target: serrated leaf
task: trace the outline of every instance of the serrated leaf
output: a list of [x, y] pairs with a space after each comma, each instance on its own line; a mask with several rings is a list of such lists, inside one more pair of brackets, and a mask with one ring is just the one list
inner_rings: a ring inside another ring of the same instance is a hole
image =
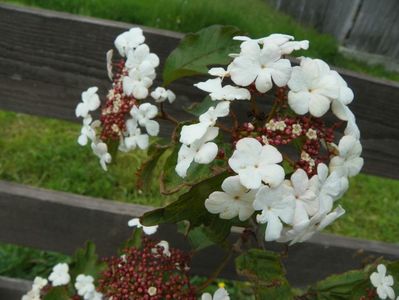
[[193, 227], [203, 224], [208, 225], [215, 216], [210, 214], [206, 209], [204, 205], [205, 201], [212, 192], [220, 189], [221, 184], [228, 175], [227, 171], [220, 174], [202, 181], [199, 183], [191, 187], [189, 191], [181, 195], [177, 200], [163, 208], [153, 210], [153, 211], [145, 213], [141, 219], [142, 224], [149, 226], [165, 223], [176, 223], [180, 221], [187, 220], [190, 222], [190, 226]]
[[369, 277], [372, 269], [371, 270], [369, 266], [362, 270], [352, 270], [341, 274], [335, 275], [330, 276], [323, 280], [318, 282], [312, 287], [310, 289], [311, 294], [314, 295], [314, 299], [321, 300], [355, 299], [359, 299], [362, 295], [363, 296], [367, 295], [367, 289], [372, 288]]
[[253, 285], [256, 297], [256, 299], [282, 299], [286, 300], [293, 299], [293, 293], [285, 276], [285, 271], [281, 262], [280, 255], [270, 251], [255, 249], [250, 249], [250, 250], [236, 258], [235, 262], [237, 273], [248, 278]]
[[104, 269], [105, 269], [106, 265], [105, 263], [100, 261], [96, 252], [96, 247], [94, 243], [89, 241], [86, 244], [85, 248], [79, 249], [76, 251], [74, 257], [73, 255], [71, 270], [72, 282], [80, 274], [91, 275], [96, 280]]
[[63, 286], [60, 286], [56, 287], [52, 287], [50, 291], [43, 297], [43, 300], [69, 300], [71, 299], [68, 294], [67, 287]]
[[230, 53], [238, 52], [239, 48], [239, 44], [231, 38], [237, 35], [241, 35], [239, 29], [233, 26], [212, 25], [195, 33], [187, 34], [182, 40], [176, 49], [170, 54], [165, 63], [163, 74], [164, 85], [166, 86], [175, 80], [183, 77], [204, 74], [208, 72], [208, 65], [228, 64], [231, 59], [228, 55]]

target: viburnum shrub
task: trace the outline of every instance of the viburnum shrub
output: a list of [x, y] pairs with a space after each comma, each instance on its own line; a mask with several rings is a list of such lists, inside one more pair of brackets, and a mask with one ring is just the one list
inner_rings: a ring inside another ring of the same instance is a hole
[[[309, 46], [309, 41], [295, 41], [293, 37], [285, 34], [273, 34], [258, 40], [243, 36], [237, 28], [229, 26], [212, 26], [197, 33], [187, 35], [163, 63], [163, 81], [156, 81], [156, 70], [161, 61], [150, 49], [140, 28], [133, 28], [119, 35], [114, 42], [119, 56], [115, 58], [111, 49], [107, 54], [107, 69], [112, 85], [104, 101], [100, 101], [97, 87], [91, 87], [82, 93], [82, 101], [76, 106], [76, 116], [82, 118], [83, 124], [78, 142], [82, 146], [89, 144], [104, 170], [116, 162], [116, 152], [147, 150], [148, 156], [137, 172], [137, 189], [147, 191], [154, 174], [159, 174], [160, 193], [164, 195], [176, 195], [173, 202], [162, 208], [158, 208], [130, 221], [128, 226], [135, 227], [132, 237], [117, 256], [100, 260], [96, 257], [91, 243], [83, 250], [79, 250], [69, 265], [65, 263], [55, 266], [48, 279], [36, 278], [32, 289], [23, 299], [194, 299], [231, 299], [223, 285], [213, 295], [204, 292], [234, 253], [238, 273], [247, 276], [256, 299], [394, 299], [395, 289], [393, 275], [398, 276], [399, 264], [386, 262], [387, 267], [379, 260], [363, 269], [329, 277], [305, 290], [292, 289], [287, 281], [281, 261], [282, 254], [265, 250], [265, 242], [274, 241], [290, 245], [305, 241], [345, 214], [345, 210], [338, 202], [349, 186], [348, 178], [357, 175], [362, 167], [360, 134], [355, 117], [348, 106], [354, 100], [354, 94], [343, 78], [320, 59], [301, 57], [294, 60], [287, 57], [299, 50], [303, 53]], [[228, 253], [215, 271], [209, 270], [210, 277], [199, 286], [191, 284], [189, 269], [193, 252], [217, 243]], [[189, 253], [169, 247], [168, 242], [141, 236], [155, 234], [159, 224], [176, 223], [191, 243], [192, 249]], [[198, 94], [203, 94], [205, 100], [190, 105], [169, 89], [171, 83], [184, 77], [193, 77], [203, 75], [192, 88]], [[228, 240], [232, 225], [243, 227], [242, 234], [234, 244]], [[172, 113], [177, 107], [194, 116], [192, 120], [184, 121]], [[91, 113], [99, 109], [99, 120], [94, 120]], [[161, 131], [163, 137], [170, 135], [170, 140], [158, 137]], [[161, 85], [154, 88], [155, 82]]]

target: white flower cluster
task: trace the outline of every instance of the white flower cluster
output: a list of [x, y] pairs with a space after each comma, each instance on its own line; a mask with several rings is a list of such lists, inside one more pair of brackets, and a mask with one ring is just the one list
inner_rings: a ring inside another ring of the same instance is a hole
[[[48, 283], [49, 280], [53, 287], [68, 285], [71, 279], [69, 272], [69, 268], [68, 264], [64, 263], [59, 263], [53, 267], [53, 269], [47, 280], [40, 277], [36, 277], [33, 283], [32, 288], [27, 294], [22, 297], [22, 300], [41, 300], [41, 291]], [[78, 295], [83, 297], [83, 299], [88, 300], [103, 300], [103, 295], [95, 290], [94, 281], [94, 277], [88, 275], [81, 274], [76, 277], [75, 287]]]
[[[104, 109], [102, 113], [110, 113], [117, 114], [121, 112], [122, 106], [122, 102], [124, 98], [132, 97], [136, 100], [142, 100], [148, 97], [150, 88], [156, 76], [155, 68], [159, 65], [159, 59], [157, 55], [150, 52], [149, 46], [144, 43], [145, 39], [143, 32], [140, 28], [133, 28], [128, 31], [121, 34], [117, 37], [114, 43], [119, 53], [125, 60], [123, 69], [114, 81], [113, 86], [108, 95], [108, 99], [113, 101], [111, 108]], [[119, 150], [124, 152], [136, 149], [136, 148], [147, 149], [149, 144], [149, 136], [156, 136], [159, 132], [159, 123], [153, 119], [158, 115], [158, 107], [152, 104], [139, 102], [142, 104], [134, 104], [130, 112], [130, 118], [126, 120], [118, 118], [111, 119], [111, 130], [120, 136]], [[94, 153], [100, 159], [100, 163], [103, 169], [107, 171], [107, 165], [111, 162], [112, 158], [109, 152], [106, 142], [97, 137], [97, 130], [103, 125], [99, 120], [93, 121], [90, 112], [94, 111], [100, 107], [100, 100], [97, 93], [98, 87], [92, 87], [82, 93], [82, 102], [77, 105], [75, 113], [77, 117], [83, 117], [83, 125], [81, 130], [81, 134], [78, 139], [78, 143], [83, 146], [91, 140], [91, 146]], [[173, 102], [176, 97], [174, 93], [159, 86], [150, 94], [157, 104], [166, 101]], [[107, 69], [109, 77], [113, 79], [112, 60], [113, 50], [107, 51]], [[142, 128], [145, 128], [146, 133], [142, 133]], [[127, 129], [121, 133], [121, 128]]]
[[[394, 280], [392, 276], [390, 275], [386, 275], [387, 271], [386, 266], [382, 264], [377, 265], [377, 272], [373, 272], [370, 276], [370, 280], [372, 284], [376, 289], [379, 298], [382, 299], [395, 299], [395, 297], [395, 293], [393, 288], [392, 287], [394, 284]], [[397, 300], [399, 300], [399, 295], [396, 299]]]
[[[210, 213], [219, 214], [221, 218], [230, 219], [237, 216], [242, 221], [248, 219], [256, 211], [261, 212], [255, 217], [259, 223], [267, 223], [265, 238], [268, 242], [274, 240], [294, 243], [306, 240], [344, 214], [344, 209], [340, 206], [334, 207], [334, 202], [341, 197], [348, 187], [348, 177], [357, 175], [363, 166], [362, 147], [359, 141], [360, 133], [353, 114], [347, 106], [353, 99], [353, 92], [338, 73], [331, 70], [326, 63], [318, 59], [302, 58], [300, 66], [292, 67], [290, 61], [283, 56], [295, 50], [307, 49], [309, 45], [308, 41], [293, 41], [293, 36], [275, 34], [256, 40], [243, 37], [234, 38], [242, 41], [240, 54], [231, 54], [233, 60], [226, 68], [211, 68], [208, 74], [218, 77], [195, 85], [209, 94], [210, 98], [218, 103], [199, 117], [199, 123], [183, 126], [180, 138], [182, 145], [178, 154], [176, 172], [184, 178], [191, 163], [208, 164], [214, 160], [218, 152], [218, 147], [214, 141], [218, 134], [218, 118], [228, 116], [232, 100], [248, 100], [252, 97], [248, 86], [253, 85], [259, 93], [265, 93], [272, 89], [274, 83], [278, 87], [288, 86], [288, 105], [298, 115], [309, 114], [315, 117], [321, 117], [330, 109], [340, 119], [347, 122], [345, 133], [338, 145], [330, 144], [329, 147], [335, 148], [336, 156], [332, 157], [328, 166], [322, 163], [318, 164], [317, 173], [310, 178], [304, 170], [298, 169], [292, 174], [290, 179], [285, 179], [286, 175], [281, 165], [284, 156], [274, 147], [266, 142], [264, 146], [256, 138], [246, 137], [238, 141], [234, 152], [228, 161], [230, 168], [238, 175], [226, 178], [222, 185], [222, 192], [213, 192], [204, 204]], [[222, 86], [222, 81], [228, 76], [236, 86], [228, 85]], [[316, 132], [312, 128], [306, 133], [309, 139], [317, 138]], [[268, 123], [265, 127], [276, 126], [281, 125]]]

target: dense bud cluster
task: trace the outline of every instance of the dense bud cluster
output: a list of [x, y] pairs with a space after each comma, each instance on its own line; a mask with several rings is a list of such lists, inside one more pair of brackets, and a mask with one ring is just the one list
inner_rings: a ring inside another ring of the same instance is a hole
[[130, 111], [137, 101], [133, 96], [126, 95], [123, 91], [122, 80], [123, 76], [127, 76], [128, 71], [125, 67], [125, 60], [121, 60], [114, 65], [115, 72], [113, 80], [113, 86], [111, 90], [109, 90], [105, 104], [101, 112], [100, 120], [102, 124], [102, 131], [100, 137], [100, 139], [104, 141], [110, 140], [119, 140], [120, 138], [126, 130], [126, 120], [129, 115]]
[[176, 300], [183, 299], [196, 299], [194, 290], [190, 285], [188, 274], [188, 264], [190, 260], [190, 256], [180, 250], [171, 248], [165, 253], [166, 249], [157, 242], [143, 237], [141, 248], [128, 248], [123, 251], [123, 255], [119, 257], [112, 257], [106, 260], [108, 267], [103, 273], [102, 277], [99, 281], [99, 290], [106, 296], [114, 300], [135, 299], [172, 299]]

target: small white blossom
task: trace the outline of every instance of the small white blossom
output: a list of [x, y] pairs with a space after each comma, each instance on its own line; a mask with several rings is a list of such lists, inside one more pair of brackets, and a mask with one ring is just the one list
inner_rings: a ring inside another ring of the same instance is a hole
[[210, 194], [208, 198], [205, 202], [205, 206], [210, 213], [216, 214], [220, 214], [220, 218], [225, 219], [231, 219], [238, 216], [240, 221], [245, 221], [253, 214], [254, 210], [252, 205], [255, 198], [256, 190], [249, 190], [240, 183], [239, 176], [233, 176], [225, 179], [222, 184], [222, 189], [224, 192], [217, 191]]
[[288, 94], [288, 104], [297, 114], [302, 115], [308, 112], [315, 117], [321, 117], [329, 110], [331, 102], [338, 98], [340, 93], [339, 79], [337, 77], [330, 69], [328, 65], [323, 61], [318, 59], [302, 58], [300, 65], [293, 68], [292, 74], [288, 84], [290, 90]]
[[273, 241], [280, 238], [283, 227], [282, 221], [287, 224], [291, 224], [294, 218], [295, 200], [292, 189], [289, 185], [284, 183], [275, 188], [271, 188], [266, 186], [261, 187], [257, 192], [253, 206], [255, 210], [262, 210], [262, 213], [257, 215], [257, 223], [267, 223], [265, 238], [266, 241]]
[[206, 112], [202, 114], [199, 118], [200, 123], [189, 125], [183, 125], [180, 135], [180, 142], [186, 145], [191, 145], [196, 141], [201, 140], [209, 129], [215, 125], [218, 118], [227, 116], [229, 113], [229, 106], [231, 104], [227, 101], [221, 101], [214, 107], [210, 107]]
[[130, 119], [126, 121], [126, 125], [128, 136], [127, 136], [123, 139], [123, 143], [120, 144], [119, 149], [122, 151], [128, 151], [136, 149], [138, 147], [143, 150], [148, 148], [149, 144], [149, 136], [146, 134], [141, 134], [141, 131], [139, 127], [138, 129], [137, 121], [134, 119]]
[[393, 277], [390, 275], [386, 275], [387, 270], [385, 265], [381, 264], [380, 263], [377, 267], [377, 272], [373, 272], [370, 277], [370, 280], [373, 286], [377, 289], [377, 293], [380, 299], [394, 299], [395, 295], [394, 291], [392, 287], [394, 283]]
[[171, 255], [170, 251], [169, 250], [169, 243], [167, 241], [163, 240], [161, 241], [155, 246], [159, 246], [163, 248], [163, 255], [170, 257]]
[[23, 295], [22, 300], [40, 300], [40, 297], [41, 289], [47, 285], [48, 283], [47, 279], [46, 279], [39, 277], [35, 277], [32, 286], [32, 288], [27, 294]]
[[277, 86], [281, 87], [286, 85], [291, 75], [291, 65], [289, 60], [281, 58], [282, 53], [278, 45], [272, 44], [266, 44], [261, 48], [256, 41], [248, 40], [241, 44], [241, 54], [233, 60], [229, 67], [231, 78], [234, 83], [240, 86], [248, 86], [254, 82], [257, 90], [262, 93], [269, 91], [272, 87], [274, 82]]
[[100, 159], [100, 164], [105, 171], [107, 171], [107, 164], [111, 163], [112, 158], [110, 154], [108, 153], [108, 149], [107, 144], [106, 144], [103, 142], [97, 142], [99, 143], [92, 142], [91, 146], [94, 154]]
[[252, 39], [248, 37], [244, 36], [237, 36], [232, 39], [243, 41], [247, 41], [251, 40], [256, 42], [261, 45], [268, 44], [274, 44], [280, 48], [282, 54], [291, 54], [293, 51], [302, 49], [306, 51], [309, 47], [309, 40], [297, 41], [291, 41], [295, 38], [289, 35], [283, 34], [272, 34], [266, 37], [258, 39]]
[[159, 127], [160, 127], [158, 122], [152, 119], [156, 117], [158, 113], [158, 109], [156, 106], [149, 103], [144, 103], [139, 106], [140, 107], [135, 106], [131, 109], [130, 113], [134, 119], [136, 119], [140, 126], [145, 127], [148, 134], [152, 136], [154, 136], [158, 135], [159, 131]]
[[69, 268], [68, 264], [64, 263], [59, 263], [53, 267], [52, 273], [51, 273], [48, 278], [50, 282], [51, 281], [53, 286], [59, 286], [68, 284], [70, 280], [69, 269]]
[[102, 300], [103, 298], [103, 294], [95, 290], [87, 294], [86, 295], [84, 299], [87, 300]]
[[150, 52], [148, 45], [144, 44], [140, 45], [136, 48], [137, 49], [131, 50], [127, 53], [127, 59], [125, 65], [128, 70], [135, 69], [139, 68], [144, 62], [147, 62], [154, 70], [159, 64], [159, 57], [155, 54]]
[[91, 87], [86, 91], [82, 92], [81, 96], [82, 102], [80, 102], [77, 106], [75, 110], [75, 113], [77, 117], [87, 117], [89, 112], [92, 111], [96, 110], [100, 105], [100, 101], [99, 97], [97, 93], [98, 89], [97, 87]]
[[168, 89], [167, 91], [165, 88], [161, 87], [157, 87], [151, 94], [151, 96], [155, 101], [155, 102], [159, 103], [163, 102], [167, 100], [170, 102], [168, 103], [172, 103], [175, 101], [176, 97], [176, 95], [170, 90]]
[[312, 140], [312, 139], [316, 140], [317, 138], [317, 131], [313, 129], [311, 129], [311, 128], [307, 130], [306, 134], [307, 138]]
[[358, 174], [363, 166], [364, 162], [363, 158], [360, 157], [362, 151], [362, 147], [359, 141], [355, 137], [351, 136], [343, 136], [339, 142], [338, 147], [339, 155], [332, 158], [329, 165], [331, 171], [339, 172], [346, 176], [352, 177]]
[[278, 186], [284, 179], [285, 174], [283, 169], [279, 164], [282, 160], [282, 155], [276, 148], [270, 145], [266, 145], [262, 146], [260, 142], [253, 138], [243, 138], [237, 142], [236, 149], [228, 162], [231, 168], [239, 175], [241, 183], [246, 187], [250, 189], [256, 189], [260, 187], [262, 182], [271, 186], [274, 187]]
[[140, 66], [129, 71], [129, 76], [124, 76], [122, 82], [123, 86], [123, 90], [126, 95], [135, 97], [137, 99], [145, 99], [148, 95], [148, 89], [152, 84], [156, 76], [155, 69], [149, 61], [144, 61]]
[[230, 300], [229, 294], [228, 293], [226, 289], [222, 287], [221, 287], [217, 289], [213, 296], [209, 293], [206, 293], [202, 294], [201, 299], [202, 300]]
[[106, 62], [107, 74], [110, 80], [112, 81], [113, 79], [113, 68], [112, 63], [113, 53], [113, 49], [110, 49], [106, 54]]
[[157, 292], [157, 288], [152, 286], [148, 288], [147, 292], [149, 296], [155, 296]]
[[292, 127], [292, 133], [297, 136], [301, 134], [302, 132], [302, 128], [300, 124], [293, 124]]
[[76, 278], [75, 287], [78, 293], [78, 295], [82, 296], [85, 299], [89, 298], [91, 295], [95, 290], [94, 282], [94, 278], [93, 277], [89, 275], [79, 274]]
[[129, 227], [133, 227], [142, 228], [145, 234], [150, 235], [155, 234], [158, 228], [158, 225], [150, 226], [143, 226], [140, 222], [139, 218], [133, 218], [128, 223], [128, 225]]
[[345, 210], [339, 205], [335, 210], [330, 213], [318, 213], [309, 220], [304, 220], [300, 223], [294, 225], [293, 228], [284, 233], [282, 237], [277, 241], [282, 242], [292, 241], [289, 244], [292, 245], [299, 242], [303, 242], [309, 239], [317, 232], [322, 230], [344, 214]]
[[187, 171], [193, 161], [200, 164], [208, 164], [214, 160], [217, 155], [218, 151], [218, 147], [215, 143], [210, 141], [217, 137], [219, 130], [217, 127], [208, 127], [203, 136], [199, 140], [195, 140], [192, 144], [188, 146], [183, 143], [179, 151], [177, 164], [175, 169], [178, 175], [183, 178], [187, 176]]
[[99, 120], [97, 120], [91, 123], [91, 117], [89, 114], [88, 116], [84, 118], [80, 136], [78, 138], [78, 143], [82, 146], [88, 145], [87, 144], [89, 140], [93, 142], [96, 141], [96, 128], [98, 128], [101, 124]]
[[212, 100], [230, 100], [228, 101], [237, 100], [249, 100], [251, 97], [250, 93], [247, 89], [243, 88], [236, 87], [229, 85], [222, 86], [222, 78], [216, 78], [214, 79], [209, 79], [204, 82], [200, 82], [193, 85], [200, 89], [208, 92]]
[[123, 33], [118, 36], [115, 40], [114, 44], [117, 49], [122, 57], [125, 57], [130, 50], [134, 49], [139, 45], [143, 43], [144, 43], [145, 39], [142, 29], [138, 28], [131, 28], [130, 30]]

